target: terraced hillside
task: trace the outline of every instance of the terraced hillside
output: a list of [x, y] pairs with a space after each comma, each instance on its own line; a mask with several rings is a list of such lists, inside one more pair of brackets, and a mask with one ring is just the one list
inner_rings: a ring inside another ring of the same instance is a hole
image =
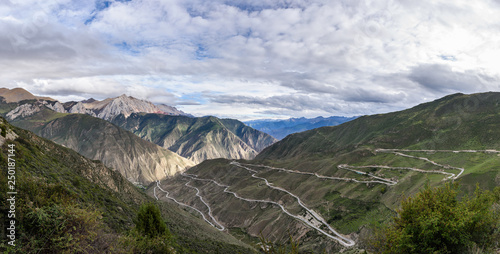
[[326, 127], [291, 135], [261, 152], [254, 161], [213, 160], [205, 162], [172, 179], [160, 182], [150, 188], [148, 193], [167, 202], [176, 202], [201, 217], [220, 230], [226, 230], [250, 242], [260, 235], [277, 242], [286, 242], [289, 233], [301, 242], [301, 248], [305, 250], [334, 252], [344, 248], [356, 248], [360, 246], [359, 236], [364, 234], [367, 226], [386, 223], [394, 213], [403, 197], [413, 195], [426, 184], [436, 186], [448, 181], [459, 181], [464, 193], [471, 193], [478, 184], [487, 190], [500, 185], [500, 92], [468, 95], [456, 94], [406, 110], [387, 114], [362, 117], [335, 127]]

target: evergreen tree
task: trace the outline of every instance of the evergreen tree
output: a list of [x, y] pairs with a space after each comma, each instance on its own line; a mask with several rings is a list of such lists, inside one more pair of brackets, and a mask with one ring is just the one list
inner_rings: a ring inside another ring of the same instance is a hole
[[159, 208], [155, 204], [151, 203], [146, 203], [141, 206], [137, 215], [137, 219], [136, 228], [139, 233], [143, 235], [151, 238], [164, 235], [166, 236], [171, 235], [165, 223], [162, 218]]

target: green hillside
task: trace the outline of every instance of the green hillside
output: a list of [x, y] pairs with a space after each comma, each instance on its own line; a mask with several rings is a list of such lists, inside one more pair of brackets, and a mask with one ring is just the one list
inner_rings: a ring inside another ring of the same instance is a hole
[[330, 127], [324, 127], [291, 135], [260, 153], [256, 160], [274, 159], [285, 160], [289, 158], [295, 158], [309, 156], [329, 156], [365, 148], [400, 148], [423, 149], [483, 149], [500, 147], [500, 129], [495, 127], [499, 125], [500, 105], [500, 93], [491, 92], [471, 95], [455, 94], [399, 112], [361, 117], [338, 126]]
[[[2, 118], [0, 122], [2, 133], [0, 139], [1, 149], [0, 164], [7, 166], [9, 150], [13, 145], [16, 168], [16, 248], [7, 249], [7, 242], [1, 242], [0, 249], [12, 253], [99, 253], [132, 253], [143, 252], [157, 248], [136, 235], [131, 234], [140, 205], [149, 202], [157, 202], [128, 181], [119, 173], [104, 166], [101, 162], [87, 159], [72, 150], [66, 148], [9, 124]], [[162, 203], [159, 207], [173, 238], [158, 241], [167, 243], [169, 249], [181, 253], [246, 253], [254, 251], [229, 235], [212, 228], [202, 221], [173, 205]], [[10, 220], [6, 218], [9, 208], [7, 197], [7, 170], [2, 170], [0, 181], [1, 195], [0, 207], [2, 235], [8, 235], [5, 231]]]
[[[399, 112], [362, 117], [335, 127], [325, 127], [291, 135], [262, 151], [254, 160], [233, 162], [226, 160], [207, 161], [188, 170], [185, 174], [162, 182], [162, 188], [171, 192], [172, 198], [206, 212], [209, 205], [215, 220], [232, 230], [237, 235], [246, 234], [249, 240], [262, 234], [273, 241], [285, 243], [289, 233], [302, 243], [301, 250], [335, 252], [350, 246], [351, 242], [342, 238], [350, 239], [359, 247], [363, 243], [358, 239], [369, 232], [368, 227], [386, 224], [395, 213], [404, 197], [414, 195], [426, 185], [439, 186], [446, 182], [458, 182], [462, 196], [473, 192], [477, 185], [490, 191], [500, 183], [500, 93], [484, 93], [471, 95], [455, 94]], [[314, 228], [294, 215], [319, 226]], [[206, 203], [200, 202], [195, 186]]]

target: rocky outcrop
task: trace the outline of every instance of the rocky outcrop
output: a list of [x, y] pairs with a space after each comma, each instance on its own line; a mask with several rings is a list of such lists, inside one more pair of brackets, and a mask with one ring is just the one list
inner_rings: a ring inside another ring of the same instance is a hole
[[163, 104], [159, 104], [155, 106], [158, 107], [161, 112], [160, 113], [162, 114], [174, 116], [180, 116], [178, 115], [184, 116], [188, 116], [192, 117], [192, 115], [191, 115], [179, 110], [175, 107], [170, 106]]
[[68, 112], [70, 113], [74, 113], [85, 114], [90, 115], [96, 117], [96, 114], [91, 110], [85, 107], [84, 103], [82, 102], [77, 102], [77, 103], [73, 105], [73, 106], [69, 108]]
[[56, 101], [42, 101], [42, 105], [44, 105], [50, 109], [57, 112], [62, 113], [67, 113], [66, 109], [64, 107], [60, 102]]
[[7, 119], [10, 120], [14, 120], [19, 117], [25, 117], [30, 116], [40, 111], [41, 111], [41, 107], [39, 105], [31, 104], [24, 104], [17, 107], [6, 114]]
[[93, 109], [97, 113], [97, 117], [102, 118], [100, 119], [110, 120], [118, 115], [122, 114], [126, 117], [133, 113], [141, 112], [148, 113], [156, 113], [160, 112], [160, 109], [150, 102], [144, 100], [140, 100], [135, 98], [124, 95], [118, 97], [108, 101], [105, 101], [109, 103], [105, 103], [95, 102], [85, 105], [89, 108]]
[[148, 101], [135, 98], [124, 94], [115, 98], [109, 98], [102, 101], [98, 101], [94, 99], [91, 99], [79, 102], [70, 102], [66, 103], [66, 111], [69, 113], [78, 113], [91, 115], [109, 121], [119, 115], [123, 115], [127, 117], [134, 113], [156, 113], [170, 115], [187, 115], [183, 112], [178, 110], [174, 107], [163, 105], [155, 105]]

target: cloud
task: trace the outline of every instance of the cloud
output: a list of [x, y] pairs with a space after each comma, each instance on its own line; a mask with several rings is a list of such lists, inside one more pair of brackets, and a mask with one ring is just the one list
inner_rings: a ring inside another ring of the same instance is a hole
[[270, 0], [255, 1], [245, 0], [181, 0], [81, 1], [71, 0], [27, 1], [9, 0], [0, 3], [0, 83], [8, 87], [22, 86], [35, 93], [63, 98], [98, 97], [113, 97], [124, 93], [160, 102], [181, 106], [191, 113], [242, 117], [278, 114], [291, 116], [378, 113], [401, 109], [454, 92], [476, 92], [500, 89], [498, 84], [500, 57], [499, 41], [500, 5], [494, 1], [386, 1]]
[[451, 67], [447, 65], [437, 64], [424, 64], [413, 67], [410, 71], [408, 78], [428, 90], [443, 93], [449, 93], [460, 92], [471, 93], [486, 90], [492, 88], [499, 88], [498, 84], [500, 84], [500, 77], [489, 76], [473, 71], [467, 71], [461, 72], [453, 71]]

